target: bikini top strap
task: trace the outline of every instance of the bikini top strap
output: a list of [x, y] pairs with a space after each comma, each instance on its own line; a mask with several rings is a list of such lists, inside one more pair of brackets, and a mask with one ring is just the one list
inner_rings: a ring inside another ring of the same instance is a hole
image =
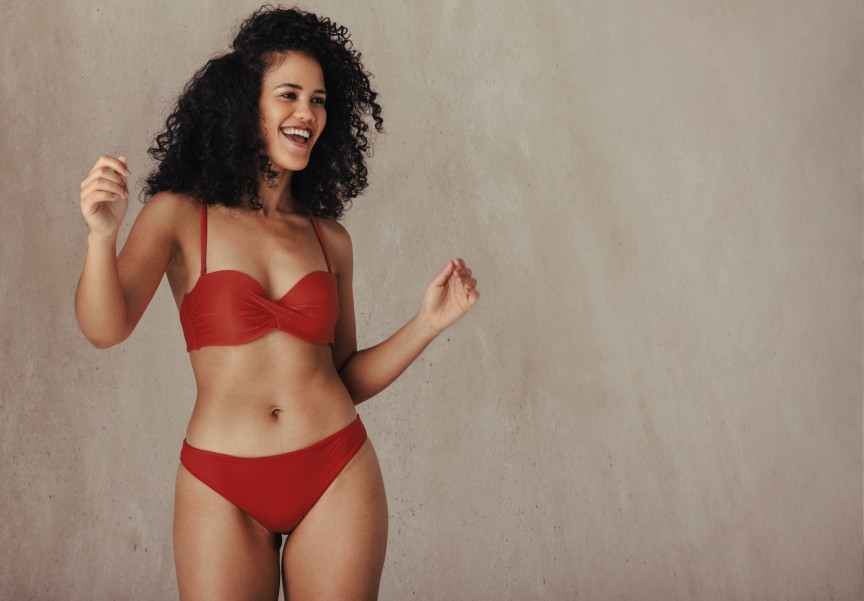
[[202, 201], [201, 204], [201, 275], [206, 274], [206, 257], [207, 235], [207, 213], [206, 202]]
[[317, 235], [320, 244], [324, 253], [328, 268], [328, 272], [332, 273], [333, 271], [328, 252], [320, 232], [319, 226], [314, 214], [304, 204], [304, 208], [309, 215]]

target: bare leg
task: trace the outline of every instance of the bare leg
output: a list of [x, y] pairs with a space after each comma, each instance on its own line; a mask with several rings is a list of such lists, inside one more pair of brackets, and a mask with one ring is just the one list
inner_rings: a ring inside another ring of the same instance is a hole
[[377, 599], [387, 542], [387, 506], [380, 466], [371, 443], [368, 439], [287, 540], [283, 554], [283, 577], [287, 601], [337, 601], [360, 600], [367, 601]]
[[178, 470], [175, 495], [174, 528], [174, 556], [181, 601], [222, 601], [276, 601], [279, 590], [279, 545], [282, 538], [271, 533], [249, 516], [193, 476], [181, 465]]

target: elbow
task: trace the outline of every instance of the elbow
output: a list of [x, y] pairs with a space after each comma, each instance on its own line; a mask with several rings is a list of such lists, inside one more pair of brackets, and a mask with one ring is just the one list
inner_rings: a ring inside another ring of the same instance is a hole
[[96, 328], [92, 327], [88, 327], [79, 320], [79, 327], [86, 340], [95, 348], [100, 349], [105, 349], [117, 345], [125, 340], [131, 333], [131, 328], [115, 329]]
[[346, 378], [340, 373], [340, 378], [345, 389], [348, 395], [352, 402], [355, 406], [359, 404], [365, 400], [358, 392], [352, 384], [351, 380]]
[[113, 337], [90, 335], [84, 333], [86, 339], [95, 349], [106, 349], [116, 345], [125, 340], [126, 336], [118, 337]]
[[358, 351], [354, 350], [341, 363], [334, 363], [337, 372], [355, 407], [372, 397], [377, 393], [373, 390], [369, 390], [369, 385], [368, 378], [362, 377], [363, 368], [356, 362], [351, 360], [359, 355]]
[[368, 400], [375, 395], [375, 392], [369, 390], [359, 382], [344, 378], [342, 378], [343, 383], [354, 406], [356, 406]]
[[349, 395], [354, 406], [357, 406], [369, 399], [371, 396], [367, 394], [360, 393], [359, 391], [348, 389]]
[[119, 343], [112, 341], [90, 337], [85, 337], [92, 346], [97, 349], [106, 349]]
[[367, 400], [372, 397], [365, 395], [352, 395], [352, 401], [354, 406], [355, 406], [359, 405]]
[[120, 319], [105, 319], [80, 310], [80, 308], [76, 303], [75, 313], [78, 326], [87, 341], [94, 347], [98, 349], [105, 349], [123, 342], [131, 333], [134, 327]]
[[339, 376], [354, 406], [356, 406], [369, 399], [371, 395], [366, 394], [359, 385], [343, 372], [339, 372]]

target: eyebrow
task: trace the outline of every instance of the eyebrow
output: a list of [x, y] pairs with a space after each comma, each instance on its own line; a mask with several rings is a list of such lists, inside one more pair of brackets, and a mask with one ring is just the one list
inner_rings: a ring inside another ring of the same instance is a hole
[[[303, 87], [299, 85], [291, 83], [283, 83], [278, 85], [273, 89], [278, 89], [283, 87], [287, 87], [298, 90], [302, 91]], [[313, 90], [313, 94], [322, 94], [326, 95], [326, 90], [322, 89]]]

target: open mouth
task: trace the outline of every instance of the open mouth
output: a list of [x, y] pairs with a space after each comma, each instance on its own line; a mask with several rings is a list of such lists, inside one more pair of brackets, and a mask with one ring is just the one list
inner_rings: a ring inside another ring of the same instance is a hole
[[305, 128], [289, 127], [285, 127], [280, 130], [282, 134], [286, 136], [291, 141], [297, 145], [303, 147], [307, 146], [311, 137], [311, 131]]

